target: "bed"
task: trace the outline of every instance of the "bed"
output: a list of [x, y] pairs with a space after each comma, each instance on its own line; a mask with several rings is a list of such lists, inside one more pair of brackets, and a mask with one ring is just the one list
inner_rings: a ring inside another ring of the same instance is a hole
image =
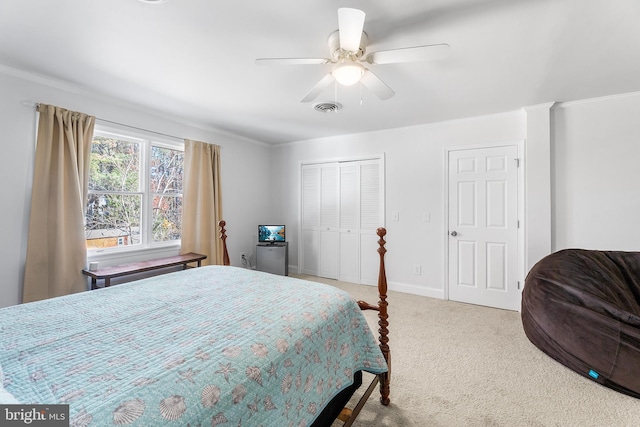
[[[377, 305], [355, 300], [345, 292], [331, 286], [229, 266], [226, 244], [225, 223], [221, 221], [221, 237], [224, 243], [225, 265], [194, 268], [96, 290], [0, 309], [0, 403], [45, 404], [69, 404], [70, 426], [218, 426], [315, 426], [330, 425], [339, 414], [349, 426], [379, 381], [382, 404], [389, 405], [389, 352], [383, 229], [379, 229], [380, 279], [380, 300]], [[374, 380], [351, 415], [341, 409], [360, 383], [363, 371], [374, 374]], [[373, 309], [379, 312], [380, 337], [377, 342], [361, 313], [365, 309]]]

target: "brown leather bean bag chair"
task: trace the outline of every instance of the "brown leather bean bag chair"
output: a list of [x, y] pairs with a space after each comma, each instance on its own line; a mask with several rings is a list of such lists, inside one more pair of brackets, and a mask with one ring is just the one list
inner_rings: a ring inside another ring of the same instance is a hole
[[527, 275], [522, 297], [522, 320], [525, 333], [532, 343], [555, 360], [580, 374], [614, 390], [640, 398], [640, 252], [603, 251], [572, 249], [567, 249], [552, 254], [539, 261]]

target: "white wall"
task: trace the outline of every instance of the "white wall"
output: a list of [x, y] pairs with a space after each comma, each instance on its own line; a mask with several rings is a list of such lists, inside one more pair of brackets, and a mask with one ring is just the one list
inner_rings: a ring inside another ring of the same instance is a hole
[[[298, 233], [300, 193], [300, 166], [302, 162], [315, 160], [349, 158], [384, 153], [386, 172], [386, 203], [387, 253], [386, 257], [387, 275], [392, 289], [443, 298], [444, 254], [446, 231], [446, 221], [444, 217], [444, 191], [445, 147], [457, 147], [502, 142], [523, 141], [526, 133], [525, 113], [521, 111], [507, 113], [398, 129], [300, 142], [279, 146], [274, 150], [281, 166], [274, 174], [274, 185], [283, 189], [276, 209], [280, 209], [287, 225], [290, 239], [290, 265], [295, 266], [298, 262]], [[414, 264], [422, 265], [422, 275], [415, 275], [413, 269]], [[423, 213], [430, 213], [431, 222], [423, 222]], [[399, 212], [399, 221], [392, 221], [393, 211]]]
[[[223, 210], [227, 224], [228, 241], [232, 264], [240, 265], [239, 252], [252, 252], [256, 241], [256, 226], [266, 216], [271, 216], [271, 204], [269, 194], [269, 170], [262, 165], [267, 163], [272, 150], [266, 144], [240, 139], [184, 120], [168, 117], [102, 96], [88, 93], [78, 88], [36, 76], [24, 74], [8, 68], [0, 68], [0, 125], [1, 133], [0, 146], [3, 158], [0, 176], [2, 184], [2, 207], [0, 211], [0, 222], [3, 232], [3, 243], [0, 247], [0, 307], [16, 304], [21, 301], [23, 273], [25, 260], [35, 142], [36, 116], [34, 107], [22, 105], [23, 101], [47, 103], [90, 114], [100, 118], [156, 132], [218, 144], [222, 146], [221, 160], [223, 195]], [[148, 255], [138, 255], [136, 259], [145, 259]], [[177, 249], [173, 248], [168, 252], [177, 253]]]
[[[545, 144], [545, 133], [549, 127], [551, 149], [547, 157], [545, 145], [535, 147], [537, 157], [525, 165], [529, 177], [535, 178], [550, 163], [550, 197], [545, 185], [527, 196], [529, 201], [551, 199], [551, 250], [573, 247], [601, 249], [640, 250], [640, 167], [640, 93], [558, 104], [549, 112], [546, 105], [500, 114], [398, 129], [300, 142], [273, 147], [227, 135], [187, 121], [167, 117], [47, 79], [24, 75], [0, 66], [0, 120], [2, 131], [0, 143], [5, 161], [0, 169], [3, 203], [0, 216], [5, 238], [0, 250], [0, 307], [20, 302], [27, 234], [35, 135], [35, 110], [20, 103], [27, 100], [52, 104], [95, 115], [101, 118], [162, 133], [222, 144], [222, 171], [224, 206], [232, 264], [240, 265], [239, 252], [254, 254], [257, 224], [267, 222], [286, 223], [290, 250], [290, 266], [298, 265], [299, 169], [303, 161], [345, 158], [384, 153], [386, 157], [387, 272], [392, 289], [439, 297], [443, 295], [446, 222], [444, 216], [444, 148], [529, 139], [526, 153], [537, 143]], [[545, 253], [549, 230], [528, 229], [529, 240], [542, 236], [534, 256], [527, 260], [526, 269]], [[414, 264], [422, 264], [422, 275], [413, 275]], [[393, 211], [399, 211], [399, 221], [390, 221]], [[422, 222], [423, 213], [430, 213], [431, 222]], [[535, 212], [535, 206], [525, 206], [526, 212]], [[268, 167], [264, 164], [279, 164], [278, 168]], [[544, 116], [550, 114], [550, 127]]]
[[593, 249], [640, 251], [640, 92], [623, 95], [561, 104], [554, 109], [554, 137], [552, 144], [553, 222], [552, 226], [553, 250], [573, 247]]
[[[526, 258], [521, 270], [525, 272], [549, 252], [570, 247], [617, 250], [640, 251], [640, 93], [629, 94], [564, 103], [551, 103], [525, 107], [520, 111], [386, 131], [299, 142], [274, 148], [283, 167], [274, 175], [274, 184], [284, 189], [277, 206], [288, 226], [291, 239], [290, 265], [297, 265], [297, 233], [299, 209], [299, 171], [301, 162], [386, 153], [386, 181], [387, 275], [392, 289], [437, 297], [443, 297], [446, 224], [444, 214], [444, 148], [450, 147], [519, 140], [525, 140], [526, 196], [523, 207], [526, 231], [524, 241]], [[422, 276], [413, 275], [414, 264], [422, 264]], [[431, 222], [422, 222], [422, 214], [430, 212]], [[393, 211], [399, 211], [400, 221], [391, 221]]]
[[537, 261], [551, 252], [551, 164], [552, 114], [551, 109], [555, 103], [548, 103], [525, 107], [526, 116], [527, 138], [525, 146], [524, 179], [525, 200], [520, 200], [521, 205], [519, 211], [524, 212], [525, 229], [521, 230], [520, 237], [525, 241], [523, 257], [520, 261], [519, 271], [527, 272]]

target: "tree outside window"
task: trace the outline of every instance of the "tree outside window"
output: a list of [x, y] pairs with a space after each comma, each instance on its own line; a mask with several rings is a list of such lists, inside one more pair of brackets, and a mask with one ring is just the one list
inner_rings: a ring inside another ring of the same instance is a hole
[[127, 246], [148, 246], [176, 241], [181, 239], [182, 183], [184, 156], [183, 150], [173, 147], [168, 147], [149, 141], [97, 133], [93, 140], [90, 166], [89, 189], [85, 229], [88, 249], [97, 249]]
[[150, 164], [150, 190], [152, 197], [152, 235], [153, 241], [158, 242], [177, 240], [181, 239], [182, 192], [184, 155], [183, 151], [155, 146], [152, 146]]

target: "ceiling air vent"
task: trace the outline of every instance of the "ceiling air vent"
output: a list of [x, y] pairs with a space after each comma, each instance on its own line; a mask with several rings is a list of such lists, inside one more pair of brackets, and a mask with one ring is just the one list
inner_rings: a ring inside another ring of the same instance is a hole
[[336, 112], [342, 108], [342, 105], [338, 103], [328, 102], [321, 102], [323, 103], [318, 103], [314, 105], [314, 109], [317, 111], [325, 113], [332, 112]]

